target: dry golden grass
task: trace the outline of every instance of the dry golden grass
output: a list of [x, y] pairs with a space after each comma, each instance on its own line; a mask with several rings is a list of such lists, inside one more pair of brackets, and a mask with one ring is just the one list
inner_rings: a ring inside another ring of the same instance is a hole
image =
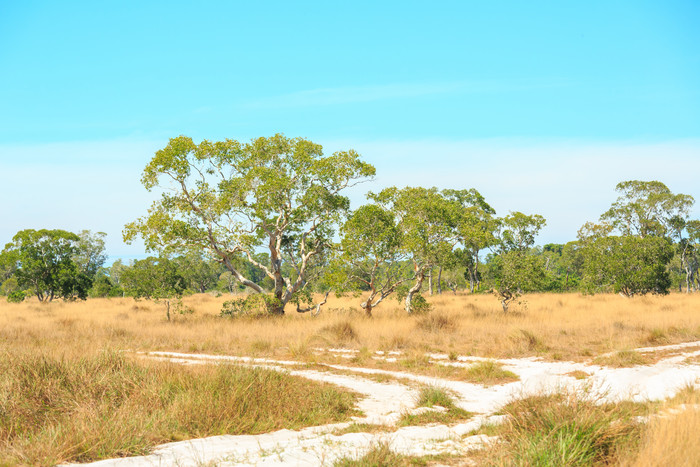
[[629, 453], [626, 461], [621, 464], [627, 467], [649, 467], [664, 466], [695, 467], [700, 465], [700, 444], [697, 437], [700, 432], [700, 392], [688, 389], [666, 403], [665, 407], [659, 409], [659, 416], [651, 418], [642, 435], [639, 449]]
[[[700, 294], [639, 297], [628, 299], [616, 295], [538, 294], [524, 297], [526, 302], [505, 315], [500, 309], [500, 303], [491, 295], [444, 295], [428, 297], [434, 311], [424, 316], [407, 316], [397, 301], [386, 302], [374, 312], [374, 319], [367, 319], [359, 309], [359, 299], [331, 297], [319, 317], [289, 311], [286, 316], [269, 319], [232, 319], [218, 317], [222, 303], [229, 298], [200, 294], [185, 298], [183, 303], [195, 313], [173, 316], [171, 321], [166, 321], [164, 305], [130, 298], [92, 299], [84, 302], [40, 304], [34, 299], [16, 305], [0, 300], [0, 342], [9, 347], [39, 349], [47, 354], [62, 355], [68, 359], [98, 352], [102, 349], [153, 350], [269, 356], [275, 358], [293, 358], [308, 362], [324, 362], [423, 372], [453, 372], [457, 370], [427, 364], [423, 352], [444, 352], [454, 361], [459, 354], [496, 358], [534, 356], [557, 360], [584, 360], [606, 353], [615, 353], [643, 346], [663, 345], [700, 340]], [[697, 447], [692, 446], [700, 421], [698, 410], [689, 410], [670, 418], [661, 418], [651, 424], [643, 439], [639, 459], [630, 461], [630, 465], [694, 465], [665, 457], [664, 443], [673, 443], [686, 459], [700, 459]], [[343, 359], [330, 352], [318, 353], [316, 348], [343, 347], [359, 350], [354, 359]], [[403, 354], [394, 363], [373, 359], [375, 351], [401, 350]], [[656, 463], [643, 464], [650, 459], [657, 459]]]
[[357, 307], [358, 299], [331, 297], [319, 317], [289, 311], [284, 317], [256, 320], [220, 318], [219, 311], [227, 296], [216, 298], [204, 293], [184, 298], [185, 305], [193, 309], [194, 313], [174, 316], [171, 322], [166, 321], [164, 305], [143, 300], [137, 302], [130, 298], [90, 299], [84, 302], [39, 304], [35, 299], [19, 304], [0, 302], [0, 338], [46, 349], [99, 349], [105, 347], [128, 349], [263, 355], [281, 357], [309, 358], [317, 347], [346, 347], [374, 352], [378, 350], [431, 351], [498, 358], [536, 355], [555, 360], [565, 359], [580, 360], [605, 353], [626, 350], [641, 346], [669, 344], [700, 340], [700, 294], [673, 294], [663, 297], [650, 296], [628, 299], [616, 295], [540, 294], [525, 296], [527, 305], [504, 315], [498, 301], [491, 295], [444, 295], [428, 297], [434, 308], [433, 315], [408, 317], [396, 301], [386, 302], [376, 310], [374, 319], [366, 319]]

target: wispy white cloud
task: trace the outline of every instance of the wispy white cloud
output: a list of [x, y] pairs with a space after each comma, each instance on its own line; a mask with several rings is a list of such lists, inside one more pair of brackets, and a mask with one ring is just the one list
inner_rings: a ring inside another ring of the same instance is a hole
[[387, 186], [436, 186], [440, 188], [477, 188], [501, 216], [512, 211], [543, 214], [549, 221], [540, 238], [539, 242], [562, 242], [574, 239], [578, 229], [585, 221], [596, 221], [616, 198], [615, 185], [622, 180], [658, 180], [666, 184], [673, 192], [691, 194], [697, 201], [692, 217], [700, 218], [700, 195], [695, 168], [700, 160], [700, 140], [682, 140], [659, 142], [602, 142], [513, 139], [488, 139], [490, 140], [445, 141], [428, 140], [367, 142], [335, 141], [323, 142], [328, 151], [352, 148], [377, 167], [377, 178], [373, 183], [360, 186], [352, 199], [355, 205], [364, 202], [364, 191], [376, 191]]
[[257, 99], [246, 102], [244, 106], [250, 108], [286, 108], [321, 106], [356, 103], [363, 103], [381, 100], [403, 98], [412, 98], [421, 96], [448, 93], [460, 90], [465, 86], [461, 83], [439, 83], [435, 84], [396, 84], [361, 86], [353, 86], [305, 90], [282, 95]]
[[[691, 216], [700, 218], [700, 193], [697, 181], [697, 165], [700, 160], [700, 139], [653, 142], [605, 142], [517, 139], [502, 139], [453, 141], [437, 140], [412, 140], [392, 141], [320, 140], [327, 153], [353, 148], [377, 168], [377, 180], [355, 186], [350, 194], [354, 206], [364, 203], [366, 191], [378, 191], [387, 186], [436, 186], [442, 188], [477, 188], [501, 216], [512, 210], [543, 214], [548, 222], [537, 243], [562, 242], [574, 239], [578, 229], [584, 222], [597, 219], [617, 197], [614, 188], [619, 181], [634, 179], [663, 181], [673, 192], [689, 194], [699, 200]], [[26, 228], [64, 228], [70, 230], [90, 229], [108, 232], [108, 253], [117, 256], [137, 256], [144, 253], [141, 245], [127, 246], [120, 241], [123, 224], [143, 215], [155, 196], [138, 183], [144, 166], [163, 142], [118, 141], [106, 141], [0, 146], [0, 197], [5, 201], [0, 229], [0, 247], [19, 230]]]
[[303, 90], [286, 94], [255, 99], [244, 102], [243, 107], [251, 109], [292, 108], [362, 103], [394, 99], [407, 99], [433, 95], [468, 93], [504, 92], [524, 89], [560, 87], [568, 84], [557, 80], [543, 80], [536, 83], [486, 81], [430, 83], [399, 83], [376, 85], [336, 87]]

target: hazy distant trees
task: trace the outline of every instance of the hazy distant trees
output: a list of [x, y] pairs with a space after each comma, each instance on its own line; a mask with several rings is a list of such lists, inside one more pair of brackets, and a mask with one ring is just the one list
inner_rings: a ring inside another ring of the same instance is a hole
[[103, 240], [105, 233], [91, 234], [85, 230], [79, 235], [63, 230], [39, 230], [27, 229], [19, 232], [13, 237], [12, 242], [7, 244], [1, 253], [4, 275], [11, 274], [16, 282], [18, 288], [29, 291], [41, 301], [51, 301], [56, 297], [68, 299], [85, 299], [99, 269], [106, 259]]

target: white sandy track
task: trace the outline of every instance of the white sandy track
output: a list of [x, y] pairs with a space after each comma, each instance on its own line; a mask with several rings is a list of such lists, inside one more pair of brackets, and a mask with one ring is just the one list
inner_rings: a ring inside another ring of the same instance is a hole
[[[313, 380], [334, 384], [362, 394], [357, 408], [365, 414], [356, 422], [393, 425], [403, 413], [425, 410], [415, 408], [417, 389], [401, 382], [401, 379], [448, 389], [454, 394], [457, 405], [478, 415], [467, 422], [451, 426], [439, 425], [405, 427], [389, 433], [350, 433], [338, 436], [331, 433], [350, 424], [344, 423], [307, 428], [296, 431], [284, 430], [258, 435], [227, 435], [165, 444], [157, 447], [152, 454], [145, 456], [104, 460], [90, 464], [97, 466], [196, 466], [209, 464], [224, 465], [297, 465], [301, 466], [332, 465], [337, 459], [347, 456], [359, 457], [377, 443], [387, 443], [394, 451], [410, 455], [450, 453], [461, 454], [481, 447], [494, 439], [483, 435], [466, 436], [484, 423], [499, 423], [503, 417], [492, 415], [513, 398], [563, 389], [578, 391], [583, 395], [606, 401], [632, 400], [639, 401], [665, 399], [689, 384], [700, 388], [700, 364], [683, 363], [687, 357], [700, 355], [700, 341], [681, 345], [639, 349], [644, 352], [675, 351], [675, 355], [661, 360], [652, 365], [616, 369], [581, 363], [565, 362], [548, 362], [535, 358], [496, 360], [521, 378], [517, 382], [487, 387], [469, 383], [400, 372], [340, 365], [326, 365], [330, 371], [291, 368], [299, 362], [265, 359], [166, 352], [152, 352], [141, 355], [148, 358], [164, 359], [183, 364], [200, 364], [216, 362], [230, 362], [264, 367]], [[466, 366], [483, 359], [460, 356], [456, 362], [447, 362], [446, 355], [429, 355], [433, 363]], [[362, 374], [379, 374], [399, 379], [380, 383], [360, 376]], [[567, 374], [575, 371], [583, 371], [591, 375], [581, 381]], [[330, 349], [333, 353], [352, 354], [350, 350]], [[334, 369], [359, 374], [355, 375], [333, 373]], [[378, 358], [393, 358], [381, 354]]]

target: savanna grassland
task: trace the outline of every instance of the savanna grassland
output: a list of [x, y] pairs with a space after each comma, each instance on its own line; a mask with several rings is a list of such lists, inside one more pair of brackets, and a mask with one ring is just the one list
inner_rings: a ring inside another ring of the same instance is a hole
[[[622, 361], [633, 348], [700, 341], [700, 294], [677, 294], [626, 298], [616, 295], [541, 294], [527, 295], [506, 314], [492, 295], [447, 294], [427, 298], [433, 309], [427, 315], [407, 316], [397, 301], [385, 302], [370, 320], [364, 317], [357, 297], [331, 297], [318, 317], [289, 311], [282, 317], [259, 319], [219, 317], [220, 306], [230, 296], [195, 295], [183, 298], [185, 313], [173, 313], [168, 322], [163, 303], [128, 298], [92, 299], [85, 301], [40, 303], [32, 299], [18, 304], [0, 302], [0, 465], [28, 464], [45, 465], [143, 453], [162, 442], [227, 433], [255, 433], [348, 420], [353, 413], [355, 394], [270, 371], [246, 369], [235, 365], [188, 367], [142, 360], [138, 351], [166, 351], [266, 357], [295, 360], [305, 364], [340, 362], [339, 353], [326, 351], [331, 348], [355, 349], [355, 358], [342, 360], [343, 364], [391, 369], [465, 380], [468, 375], [426, 363], [426, 352], [495, 358], [540, 357], [547, 360], [588, 361], [598, 357], [598, 364], [616, 366], [643, 364], [657, 358], [642, 352], [631, 352], [644, 360]], [[615, 459], [633, 465], [663, 465], [648, 462], [682, 445], [698, 425], [698, 410], [690, 410], [673, 417], [656, 419], [625, 442], [615, 444]], [[368, 358], [378, 351], [401, 351], [396, 361]], [[510, 425], [502, 435], [510, 443], [524, 442]], [[684, 446], [686, 457], [700, 459], [700, 453]], [[489, 461], [508, 458], [507, 453], [493, 451]], [[697, 403], [696, 392], [675, 403]], [[517, 449], [501, 443], [499, 449]], [[606, 412], [603, 420], [615, 419]]]
[[311, 355], [314, 348], [341, 347], [374, 351], [393, 350], [438, 352], [500, 358], [538, 356], [548, 359], [578, 360], [610, 352], [627, 350], [638, 347], [694, 341], [700, 339], [700, 294], [679, 294], [626, 298], [615, 295], [543, 294], [528, 295], [508, 313], [503, 313], [497, 300], [491, 295], [454, 295], [450, 293], [428, 298], [434, 309], [427, 315], [407, 316], [398, 302], [388, 301], [377, 309], [374, 319], [365, 319], [359, 308], [359, 298], [330, 296], [328, 303], [317, 317], [288, 310], [284, 317], [264, 319], [231, 319], [218, 317], [222, 304], [230, 296], [214, 297], [203, 293], [183, 298], [184, 307], [192, 313], [174, 314], [171, 321], [166, 321], [165, 304], [128, 298], [90, 299], [86, 301], [41, 303], [31, 300], [18, 304], [0, 302], [0, 333], [4, 345], [39, 348], [55, 354], [82, 353], [89, 349], [157, 350], [293, 357]]

